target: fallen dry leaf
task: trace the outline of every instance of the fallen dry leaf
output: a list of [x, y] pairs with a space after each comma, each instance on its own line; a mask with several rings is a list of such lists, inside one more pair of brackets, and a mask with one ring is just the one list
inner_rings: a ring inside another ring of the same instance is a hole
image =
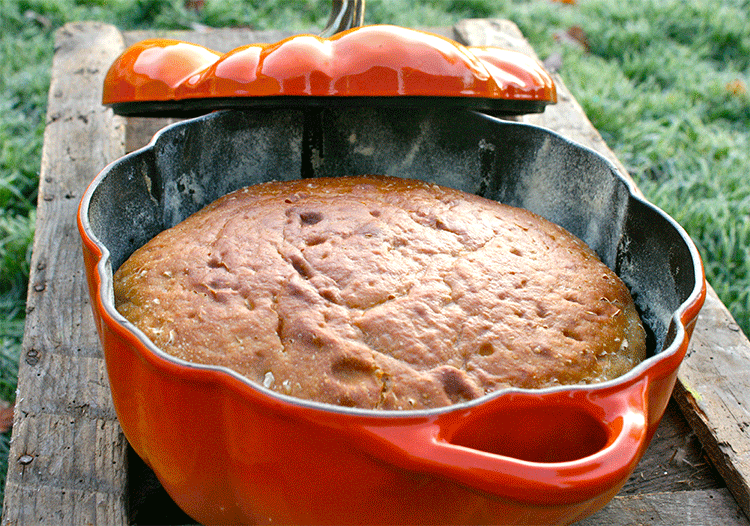
[[553, 36], [555, 40], [561, 43], [574, 45], [580, 47], [586, 51], [590, 50], [588, 38], [585, 31], [579, 26], [573, 26], [564, 31], [558, 31]]
[[185, 8], [192, 11], [199, 12], [203, 9], [205, 2], [204, 0], [185, 0], [184, 3]]
[[5, 433], [11, 429], [13, 424], [14, 416], [14, 404], [4, 401], [0, 400], [0, 433]]
[[741, 96], [746, 95], [748, 91], [746, 83], [742, 80], [736, 79], [726, 84], [725, 88], [731, 95], [736, 96]]
[[580, 44], [584, 49], [589, 50], [589, 43], [588, 38], [584, 30], [579, 26], [573, 26], [568, 29], [567, 33], [569, 37]]

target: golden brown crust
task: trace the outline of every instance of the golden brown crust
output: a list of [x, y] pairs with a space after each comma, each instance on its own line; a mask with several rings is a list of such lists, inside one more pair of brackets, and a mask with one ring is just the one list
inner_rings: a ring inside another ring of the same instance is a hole
[[385, 409], [414, 409], [445, 406], [510, 386], [529, 388], [601, 381], [622, 375], [645, 357], [645, 334], [626, 286], [584, 243], [559, 227], [527, 211], [443, 187], [409, 180], [371, 176], [264, 183], [227, 195], [140, 248], [115, 274], [116, 308], [166, 352], [192, 362], [224, 365], [277, 392], [339, 405]]

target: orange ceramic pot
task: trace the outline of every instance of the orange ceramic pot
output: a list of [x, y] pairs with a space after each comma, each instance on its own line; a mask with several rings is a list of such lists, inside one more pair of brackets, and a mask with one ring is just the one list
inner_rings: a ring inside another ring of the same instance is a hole
[[[113, 163], [95, 178], [82, 199], [78, 217], [94, 314], [103, 346], [114, 404], [126, 437], [180, 507], [201, 523], [325, 524], [373, 523], [382, 524], [567, 524], [601, 509], [627, 481], [653, 436], [666, 407], [697, 316], [706, 294], [701, 259], [686, 233], [666, 214], [639, 198], [614, 167], [597, 154], [545, 129], [501, 120], [468, 111], [394, 111], [383, 109], [332, 109], [322, 110], [269, 109], [244, 112], [226, 110], [164, 128], [148, 146]], [[269, 179], [348, 175], [358, 173], [378, 173], [424, 179], [528, 208], [566, 227], [587, 242], [630, 288], [649, 333], [649, 358], [623, 377], [599, 384], [534, 390], [508, 389], [474, 401], [434, 410], [393, 412], [350, 409], [287, 397], [261, 387], [224, 368], [185, 363], [162, 352], [113, 308], [112, 272], [142, 243], [217, 197], [239, 187]]]

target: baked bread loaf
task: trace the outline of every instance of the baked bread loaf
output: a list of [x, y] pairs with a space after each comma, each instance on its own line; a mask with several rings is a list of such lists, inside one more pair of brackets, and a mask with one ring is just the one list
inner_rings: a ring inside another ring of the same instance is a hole
[[417, 409], [439, 407], [476, 398], [509, 386], [532, 388], [603, 381], [624, 374], [645, 357], [645, 333], [626, 285], [580, 240], [554, 224], [530, 212], [459, 191], [417, 181], [377, 176], [363, 176], [266, 183], [246, 188], [223, 197], [141, 247], [115, 272], [116, 308], [164, 351], [189, 362], [223, 365], [276, 392], [326, 403], [370, 409]]

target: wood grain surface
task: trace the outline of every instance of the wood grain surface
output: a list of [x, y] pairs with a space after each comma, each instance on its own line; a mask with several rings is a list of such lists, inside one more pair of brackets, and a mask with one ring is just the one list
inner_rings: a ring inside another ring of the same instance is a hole
[[68, 24], [57, 35], [41, 164], [37, 219], [27, 303], [27, 317], [18, 382], [18, 393], [3, 511], [3, 524], [127, 524], [126, 443], [116, 420], [89, 303], [76, 218], [77, 205], [84, 189], [99, 169], [124, 153], [125, 123], [100, 105], [102, 75], [124, 46], [121, 33], [109, 25], [87, 24]]
[[[707, 454], [745, 514], [750, 515], [750, 433], [750, 343], [709, 284], [706, 301], [698, 320], [688, 353], [681, 366], [674, 396]], [[586, 116], [582, 108], [568, 90], [560, 76], [553, 73], [559, 97], [558, 104], [548, 107], [543, 114], [524, 116], [522, 121], [547, 127], [597, 151], [617, 166], [622, 173], [632, 181], [627, 171]], [[512, 47], [536, 56], [516, 26], [506, 20], [466, 20], [456, 25], [457, 40], [474, 45], [491, 45]], [[698, 500], [705, 498], [703, 494], [694, 496]]]
[[[75, 217], [78, 201], [86, 185], [108, 162], [147, 143], [154, 132], [171, 120], [140, 118], [120, 119], [100, 105], [101, 83], [108, 66], [126, 45], [156, 35], [152, 32], [120, 33], [115, 27], [93, 23], [66, 24], [57, 34], [41, 170], [37, 224], [29, 289], [27, 322], [19, 374], [19, 387], [2, 524], [171, 524], [191, 522], [171, 502], [150, 470], [132, 453], [115, 419], [101, 352], [90, 311]], [[711, 289], [696, 329], [693, 343], [682, 368], [677, 392], [644, 458], [618, 496], [601, 511], [580, 523], [588, 526], [628, 524], [747, 525], [748, 445], [747, 392], [750, 344]], [[546, 126], [601, 153], [626, 172], [557, 75], [560, 102], [539, 115], [523, 117], [523, 121]], [[434, 30], [471, 45], [502, 45], [534, 54], [516, 26], [505, 20], [466, 20], [453, 27]], [[242, 28], [159, 34], [198, 43], [222, 52], [250, 42], [273, 42], [289, 34], [282, 31], [256, 32]]]

